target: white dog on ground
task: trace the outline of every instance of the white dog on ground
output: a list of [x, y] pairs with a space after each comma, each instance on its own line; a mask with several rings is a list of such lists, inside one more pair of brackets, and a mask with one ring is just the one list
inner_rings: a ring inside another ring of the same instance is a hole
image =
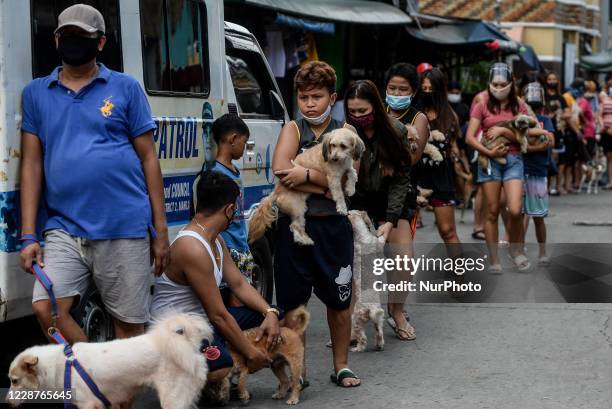
[[[205, 355], [199, 350], [203, 339], [212, 340], [212, 330], [206, 319], [190, 314], [173, 314], [159, 321], [144, 335], [101, 343], [75, 343], [72, 348], [75, 357], [91, 377], [104, 396], [111, 402], [113, 408], [119, 408], [120, 404], [130, 401], [143, 386], [150, 386], [156, 389], [163, 409], [188, 409], [196, 402], [205, 384], [208, 370]], [[64, 372], [66, 359], [63, 345], [33, 346], [20, 353], [10, 365], [9, 376], [11, 383], [10, 391], [39, 391], [64, 389]], [[80, 409], [104, 409], [102, 402], [96, 398], [74, 368], [72, 372], [72, 403]], [[15, 407], [24, 401], [9, 401]]]
[[353, 210], [349, 212], [348, 217], [352, 225], [354, 240], [353, 285], [353, 296], [356, 300], [352, 316], [352, 331], [351, 339], [356, 341], [356, 345], [350, 350], [354, 352], [363, 352], [367, 345], [367, 337], [365, 331], [365, 327], [368, 321], [372, 321], [376, 331], [376, 349], [382, 350], [384, 346], [383, 324], [384, 316], [384, 311], [380, 303], [379, 295], [372, 289], [361, 291], [363, 257], [373, 254], [383, 254], [384, 238], [377, 236], [373, 225], [366, 212]]
[[[355, 186], [357, 179], [357, 173], [353, 166], [354, 161], [360, 159], [365, 149], [365, 145], [359, 136], [349, 128], [340, 128], [323, 135], [323, 142], [301, 153], [294, 159], [294, 163], [307, 168], [320, 170], [326, 174], [330, 194], [335, 202], [337, 212], [343, 215], [347, 214], [345, 195], [351, 197], [355, 192]], [[263, 235], [268, 227], [272, 225], [277, 216], [274, 205], [291, 217], [290, 229], [293, 234], [295, 242], [302, 245], [313, 245], [314, 243], [305, 230], [305, 213], [307, 209], [306, 201], [310, 194], [292, 190], [278, 183], [272, 193], [264, 199], [250, 217], [249, 230], [249, 242], [253, 242]], [[342, 179], [345, 174], [347, 178], [343, 189]]]

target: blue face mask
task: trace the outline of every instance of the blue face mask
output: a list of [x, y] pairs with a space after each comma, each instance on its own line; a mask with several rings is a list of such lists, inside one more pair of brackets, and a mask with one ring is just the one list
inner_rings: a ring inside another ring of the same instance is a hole
[[396, 96], [387, 94], [385, 100], [388, 106], [393, 110], [397, 111], [405, 109], [409, 107], [411, 103], [412, 96]]

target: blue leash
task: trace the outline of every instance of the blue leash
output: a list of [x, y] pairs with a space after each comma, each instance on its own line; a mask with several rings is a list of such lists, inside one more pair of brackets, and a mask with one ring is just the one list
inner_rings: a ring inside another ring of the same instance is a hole
[[64, 376], [64, 392], [71, 391], [64, 400], [64, 409], [73, 409], [72, 398], [72, 379], [71, 375], [73, 366], [92, 393], [107, 407], [111, 406], [110, 402], [99, 389], [91, 377], [80, 364], [76, 358], [70, 345], [56, 327], [58, 312], [57, 301], [53, 291], [53, 284], [51, 280], [44, 271], [38, 264], [34, 263], [32, 266], [31, 271], [47, 292], [51, 301], [52, 307], [52, 326], [48, 328], [48, 333], [56, 343], [64, 347], [63, 351], [66, 357]]

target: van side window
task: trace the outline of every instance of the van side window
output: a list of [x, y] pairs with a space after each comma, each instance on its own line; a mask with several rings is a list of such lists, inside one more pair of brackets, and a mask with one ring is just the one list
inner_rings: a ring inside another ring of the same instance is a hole
[[206, 8], [203, 2], [188, 0], [140, 0], [140, 11], [143, 57], [144, 81], [147, 91], [152, 94], [168, 94], [209, 95], [208, 49]]
[[271, 78], [260, 54], [251, 51], [230, 47], [226, 47], [227, 61], [233, 85], [241, 116], [246, 117], [271, 117], [271, 101], [270, 91], [275, 89]]
[[54, 36], [54, 31], [57, 26], [57, 20], [60, 13], [66, 8], [77, 3], [86, 3], [98, 9], [102, 14], [105, 21], [107, 42], [102, 52], [98, 57], [98, 61], [104, 63], [110, 70], [123, 71], [121, 52], [120, 25], [118, 0], [91, 0], [87, 1], [71, 0], [31, 0], [32, 18], [31, 22], [32, 38], [32, 65], [34, 78], [49, 75], [55, 67], [61, 65], [61, 60], [56, 51]]

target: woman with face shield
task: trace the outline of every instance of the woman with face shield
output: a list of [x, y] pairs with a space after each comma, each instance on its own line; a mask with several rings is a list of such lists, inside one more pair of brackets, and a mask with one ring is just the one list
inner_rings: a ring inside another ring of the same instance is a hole
[[515, 136], [509, 129], [495, 125], [512, 119], [519, 114], [529, 114], [528, 106], [517, 97], [511, 70], [506, 63], [494, 63], [489, 72], [489, 84], [487, 90], [473, 107], [466, 137], [467, 143], [481, 154], [491, 158], [506, 157], [507, 162], [504, 166], [494, 160], [490, 160], [488, 169], [478, 168], [478, 179], [482, 186], [486, 202], [485, 235], [490, 254], [490, 273], [501, 273], [502, 268], [497, 255], [498, 235], [498, 219], [500, 208], [501, 187], [504, 188], [509, 219], [508, 228], [510, 255], [517, 268], [524, 271], [530, 267], [530, 263], [523, 253], [523, 225], [522, 218], [523, 176], [523, 160], [518, 142], [505, 145], [500, 145], [492, 149], [486, 148], [475, 136], [480, 127], [484, 138], [496, 138], [502, 135], [513, 141]]

